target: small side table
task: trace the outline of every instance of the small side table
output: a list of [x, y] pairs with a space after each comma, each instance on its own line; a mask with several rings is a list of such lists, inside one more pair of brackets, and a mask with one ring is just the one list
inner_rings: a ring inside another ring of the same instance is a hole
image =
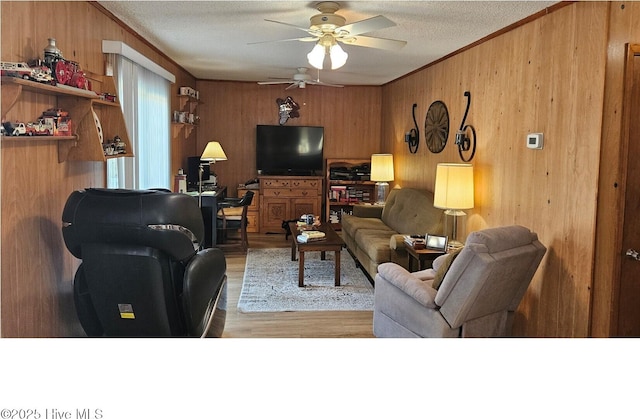
[[414, 272], [413, 267], [413, 262], [414, 260], [418, 262], [418, 270], [422, 270], [426, 269], [430, 267], [434, 259], [446, 253], [438, 250], [424, 249], [415, 249], [410, 246], [405, 246], [408, 256], [408, 268], [409, 272]]

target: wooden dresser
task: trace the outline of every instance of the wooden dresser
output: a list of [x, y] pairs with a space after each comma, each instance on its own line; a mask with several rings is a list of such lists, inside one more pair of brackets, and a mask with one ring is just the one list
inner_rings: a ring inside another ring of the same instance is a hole
[[260, 176], [260, 233], [283, 233], [282, 221], [297, 219], [304, 214], [321, 215], [323, 190], [323, 176]]

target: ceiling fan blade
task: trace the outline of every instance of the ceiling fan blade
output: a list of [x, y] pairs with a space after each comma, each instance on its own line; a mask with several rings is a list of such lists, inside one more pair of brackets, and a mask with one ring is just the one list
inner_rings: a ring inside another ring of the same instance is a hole
[[292, 84], [286, 88], [285, 89], [285, 90], [289, 90], [300, 86], [299, 85], [297, 82]]
[[294, 81], [290, 80], [286, 80], [282, 81], [262, 81], [257, 83], [260, 85], [266, 85], [281, 84], [285, 84], [294, 83]]
[[293, 38], [276, 40], [260, 41], [247, 43], [247, 45], [252, 45], [269, 43], [282, 42], [296, 41], [309, 42], [317, 42], [319, 38], [309, 37], [306, 37], [302, 38]]
[[394, 22], [385, 17], [380, 15], [374, 17], [351, 23], [343, 26], [336, 29], [335, 33], [340, 33], [340, 31], [348, 31], [350, 35], [357, 35], [394, 26], [397, 26]]
[[309, 29], [310, 28], [305, 28], [295, 25], [283, 22], [268, 19], [264, 19], [265, 21], [278, 24], [287, 26], [292, 27], [296, 29], [301, 30], [310, 34], [314, 35], [314, 32]]
[[320, 81], [316, 81], [310, 80], [305, 83], [309, 84], [322, 86], [331, 87], [336, 87], [340, 88], [345, 86], [342, 85], [327, 83]]
[[354, 36], [356, 37], [342, 38], [338, 38], [337, 40], [347, 45], [351, 45], [381, 49], [390, 50], [396, 50], [400, 49], [405, 46], [407, 42], [405, 41], [390, 39], [373, 37], [365, 36]]

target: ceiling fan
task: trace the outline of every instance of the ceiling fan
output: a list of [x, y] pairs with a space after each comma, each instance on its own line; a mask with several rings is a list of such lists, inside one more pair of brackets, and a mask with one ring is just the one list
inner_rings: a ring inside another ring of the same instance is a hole
[[367, 36], [362, 34], [394, 26], [394, 22], [381, 15], [348, 24], [343, 16], [336, 14], [340, 7], [339, 3], [328, 1], [318, 3], [316, 7], [321, 13], [310, 17], [310, 28], [304, 28], [287, 23], [266, 19], [265, 21], [288, 26], [307, 32], [311, 36], [266, 42], [300, 41], [305, 42], [315, 42], [317, 46], [307, 55], [310, 64], [321, 70], [325, 54], [329, 53], [332, 63], [332, 69], [338, 68], [345, 64], [348, 56], [339, 46], [338, 42], [349, 45], [389, 50], [399, 49], [406, 45], [406, 41]]
[[291, 79], [282, 79], [279, 81], [267, 81], [257, 82], [261, 85], [282, 84], [290, 84], [285, 90], [296, 88], [305, 88], [307, 84], [314, 85], [326, 86], [331, 87], [343, 87], [342, 85], [326, 83], [319, 80], [319, 69], [318, 72], [318, 78], [314, 80], [311, 75], [307, 73], [308, 68], [304, 67], [298, 67], [296, 75], [295, 73]]

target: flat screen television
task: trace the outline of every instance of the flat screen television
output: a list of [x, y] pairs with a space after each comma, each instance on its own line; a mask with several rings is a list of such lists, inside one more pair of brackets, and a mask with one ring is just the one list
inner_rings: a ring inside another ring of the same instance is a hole
[[323, 154], [324, 128], [316, 126], [292, 126], [270, 125], [257, 125], [256, 132], [256, 167], [260, 175], [317, 175], [322, 173], [323, 167]]

